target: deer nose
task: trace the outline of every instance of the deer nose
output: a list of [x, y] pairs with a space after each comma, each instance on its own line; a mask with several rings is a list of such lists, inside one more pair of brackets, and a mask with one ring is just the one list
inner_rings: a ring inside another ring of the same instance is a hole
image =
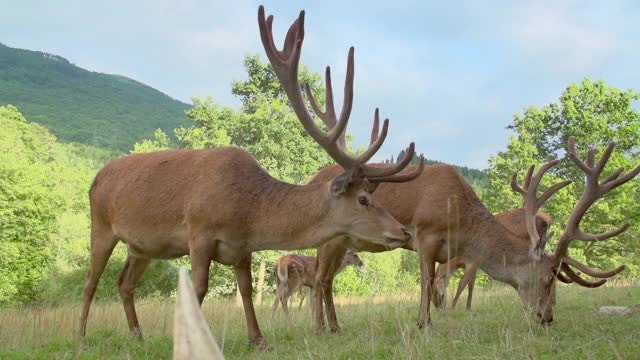
[[404, 228], [403, 227], [402, 231], [405, 236], [405, 240], [408, 241], [412, 239], [413, 235], [408, 229]]

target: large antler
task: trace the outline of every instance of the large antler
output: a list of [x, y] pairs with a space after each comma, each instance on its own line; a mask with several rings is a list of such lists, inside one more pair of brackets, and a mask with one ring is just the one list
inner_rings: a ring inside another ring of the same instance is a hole
[[[626, 224], [619, 228], [605, 233], [597, 234], [584, 233], [579, 228], [579, 224], [586, 212], [596, 200], [602, 197], [607, 193], [630, 180], [640, 173], [640, 165], [622, 177], [625, 168], [620, 168], [614, 172], [600, 184], [598, 180], [615, 146], [610, 143], [599, 161], [595, 163], [596, 148], [592, 148], [588, 151], [586, 162], [580, 159], [575, 149], [575, 137], [570, 137], [568, 143], [568, 153], [572, 162], [585, 173], [586, 182], [584, 191], [569, 219], [555, 251], [553, 257], [558, 269], [557, 276], [561, 281], [569, 283], [573, 282], [586, 287], [597, 287], [603, 285], [607, 279], [619, 273], [626, 268], [624, 264], [608, 271], [602, 271], [594, 269], [567, 255], [570, 242], [574, 240], [591, 241], [601, 241], [623, 233], [630, 225]], [[561, 188], [568, 185], [569, 181], [564, 181], [551, 187], [538, 199], [535, 194], [542, 176], [548, 169], [557, 164], [559, 160], [554, 160], [543, 165], [536, 175], [532, 177], [534, 166], [530, 167], [524, 182], [525, 190], [517, 184], [517, 174], [513, 174], [511, 183], [512, 189], [525, 197], [525, 208], [527, 227], [532, 240], [532, 250], [537, 250], [536, 255], [541, 255], [547, 239], [547, 233], [540, 237], [535, 230], [535, 215], [538, 209], [556, 192]], [[571, 266], [588, 275], [602, 280], [592, 281], [583, 279], [578, 272], [574, 271]]]
[[523, 195], [525, 200], [525, 219], [527, 230], [529, 234], [531, 242], [531, 253], [535, 258], [539, 259], [543, 252], [547, 241], [547, 234], [538, 234], [536, 227], [536, 218], [538, 211], [547, 200], [557, 192], [571, 183], [571, 181], [567, 180], [557, 183], [545, 190], [541, 196], [537, 198], [537, 192], [543, 175], [550, 169], [559, 163], [559, 160], [553, 160], [542, 165], [535, 175], [532, 175], [536, 165], [530, 165], [522, 188], [517, 181], [517, 172], [513, 173], [511, 182], [511, 186], [514, 191]]
[[379, 119], [378, 110], [376, 109], [371, 140], [368, 148], [358, 156], [347, 155], [344, 135], [351, 112], [353, 100], [354, 59], [354, 47], [350, 48], [348, 55], [347, 70], [344, 89], [343, 107], [338, 118], [335, 111], [330, 71], [330, 67], [326, 68], [325, 78], [326, 84], [326, 109], [323, 113], [320, 109], [318, 103], [311, 92], [309, 84], [305, 84], [307, 96], [315, 113], [328, 126], [329, 130], [326, 134], [315, 125], [314, 120], [305, 103], [298, 78], [298, 70], [302, 44], [304, 39], [304, 11], [300, 12], [298, 19], [292, 24], [287, 33], [284, 44], [283, 50], [279, 51], [275, 46], [272, 31], [273, 16], [265, 17], [264, 7], [260, 5], [258, 17], [261, 39], [267, 55], [296, 115], [309, 135], [340, 165], [346, 170], [356, 171], [361, 177], [365, 177], [371, 182], [390, 182], [407, 181], [419, 176], [424, 167], [424, 162], [421, 158], [420, 166], [411, 173], [393, 176], [404, 169], [410, 163], [415, 151], [413, 141], [407, 150], [409, 161], [399, 163], [391, 167], [374, 167], [365, 165], [382, 145], [387, 135], [389, 120], [385, 119], [381, 132], [378, 134]]
[[599, 183], [599, 178], [614, 148], [614, 143], [609, 144], [599, 161], [595, 164], [595, 156], [598, 151], [595, 147], [588, 150], [586, 162], [579, 158], [575, 148], [575, 137], [570, 137], [568, 143], [568, 151], [569, 157], [574, 164], [585, 173], [586, 183], [583, 193], [569, 219], [565, 229], [560, 239], [554, 254], [556, 260], [559, 264], [567, 254], [568, 249], [570, 242], [574, 240], [589, 241], [602, 241], [620, 234], [626, 230], [630, 225], [627, 223], [617, 229], [608, 232], [597, 234], [591, 234], [581, 231], [579, 227], [581, 221], [584, 215], [594, 202], [612, 190], [627, 182], [640, 173], [640, 166], [638, 166], [627, 174], [621, 176], [625, 168], [620, 168], [614, 172], [601, 183]]

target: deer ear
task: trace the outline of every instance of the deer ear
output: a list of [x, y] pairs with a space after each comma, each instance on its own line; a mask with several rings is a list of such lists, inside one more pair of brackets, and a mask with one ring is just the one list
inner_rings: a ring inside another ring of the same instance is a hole
[[369, 194], [373, 194], [377, 188], [379, 184], [380, 183], [372, 183], [368, 181], [364, 180], [365, 189]]
[[358, 183], [362, 181], [359, 176], [355, 176], [353, 170], [348, 170], [343, 173], [334, 179], [331, 184], [331, 193], [335, 196], [340, 195], [346, 193], [351, 185]]

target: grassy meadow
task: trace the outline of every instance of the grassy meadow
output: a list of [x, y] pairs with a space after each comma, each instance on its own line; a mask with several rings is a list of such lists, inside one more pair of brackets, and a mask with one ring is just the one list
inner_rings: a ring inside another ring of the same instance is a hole
[[[303, 358], [326, 359], [498, 359], [628, 359], [640, 357], [640, 282], [618, 281], [597, 289], [588, 289], [575, 286], [559, 287], [553, 325], [544, 328], [532, 322], [528, 313], [524, 311], [512, 289], [499, 285], [476, 290], [472, 312], [464, 311], [463, 300], [456, 311], [433, 311], [434, 331], [419, 331], [416, 326], [418, 293], [364, 298], [338, 298], [338, 314], [343, 330], [338, 334], [315, 335], [308, 307], [292, 309], [288, 325], [280, 309], [274, 322], [270, 323], [270, 300], [257, 307], [258, 318], [264, 334], [271, 345], [268, 351], [258, 352], [248, 346], [243, 309], [232, 301], [206, 300], [202, 311], [227, 359], [296, 359]], [[169, 359], [172, 355], [173, 300], [161, 301], [143, 301], [137, 306], [145, 340], [141, 342], [128, 336], [125, 317], [120, 303], [95, 303], [90, 315], [87, 338], [76, 338], [79, 304], [50, 307], [0, 308], [0, 359], [19, 359]], [[597, 309], [603, 305], [633, 306], [636, 310], [632, 315], [608, 317], [597, 315]]]

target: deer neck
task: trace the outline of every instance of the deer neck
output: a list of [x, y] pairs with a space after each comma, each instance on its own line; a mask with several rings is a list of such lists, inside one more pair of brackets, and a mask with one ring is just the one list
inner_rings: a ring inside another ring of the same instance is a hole
[[253, 200], [251, 221], [248, 222], [254, 236], [259, 239], [252, 244], [252, 250], [272, 249], [291, 250], [318, 247], [332, 238], [344, 233], [347, 229], [332, 221], [331, 212], [331, 196], [328, 183], [321, 183], [298, 186], [280, 182], [276, 182], [256, 193]]

